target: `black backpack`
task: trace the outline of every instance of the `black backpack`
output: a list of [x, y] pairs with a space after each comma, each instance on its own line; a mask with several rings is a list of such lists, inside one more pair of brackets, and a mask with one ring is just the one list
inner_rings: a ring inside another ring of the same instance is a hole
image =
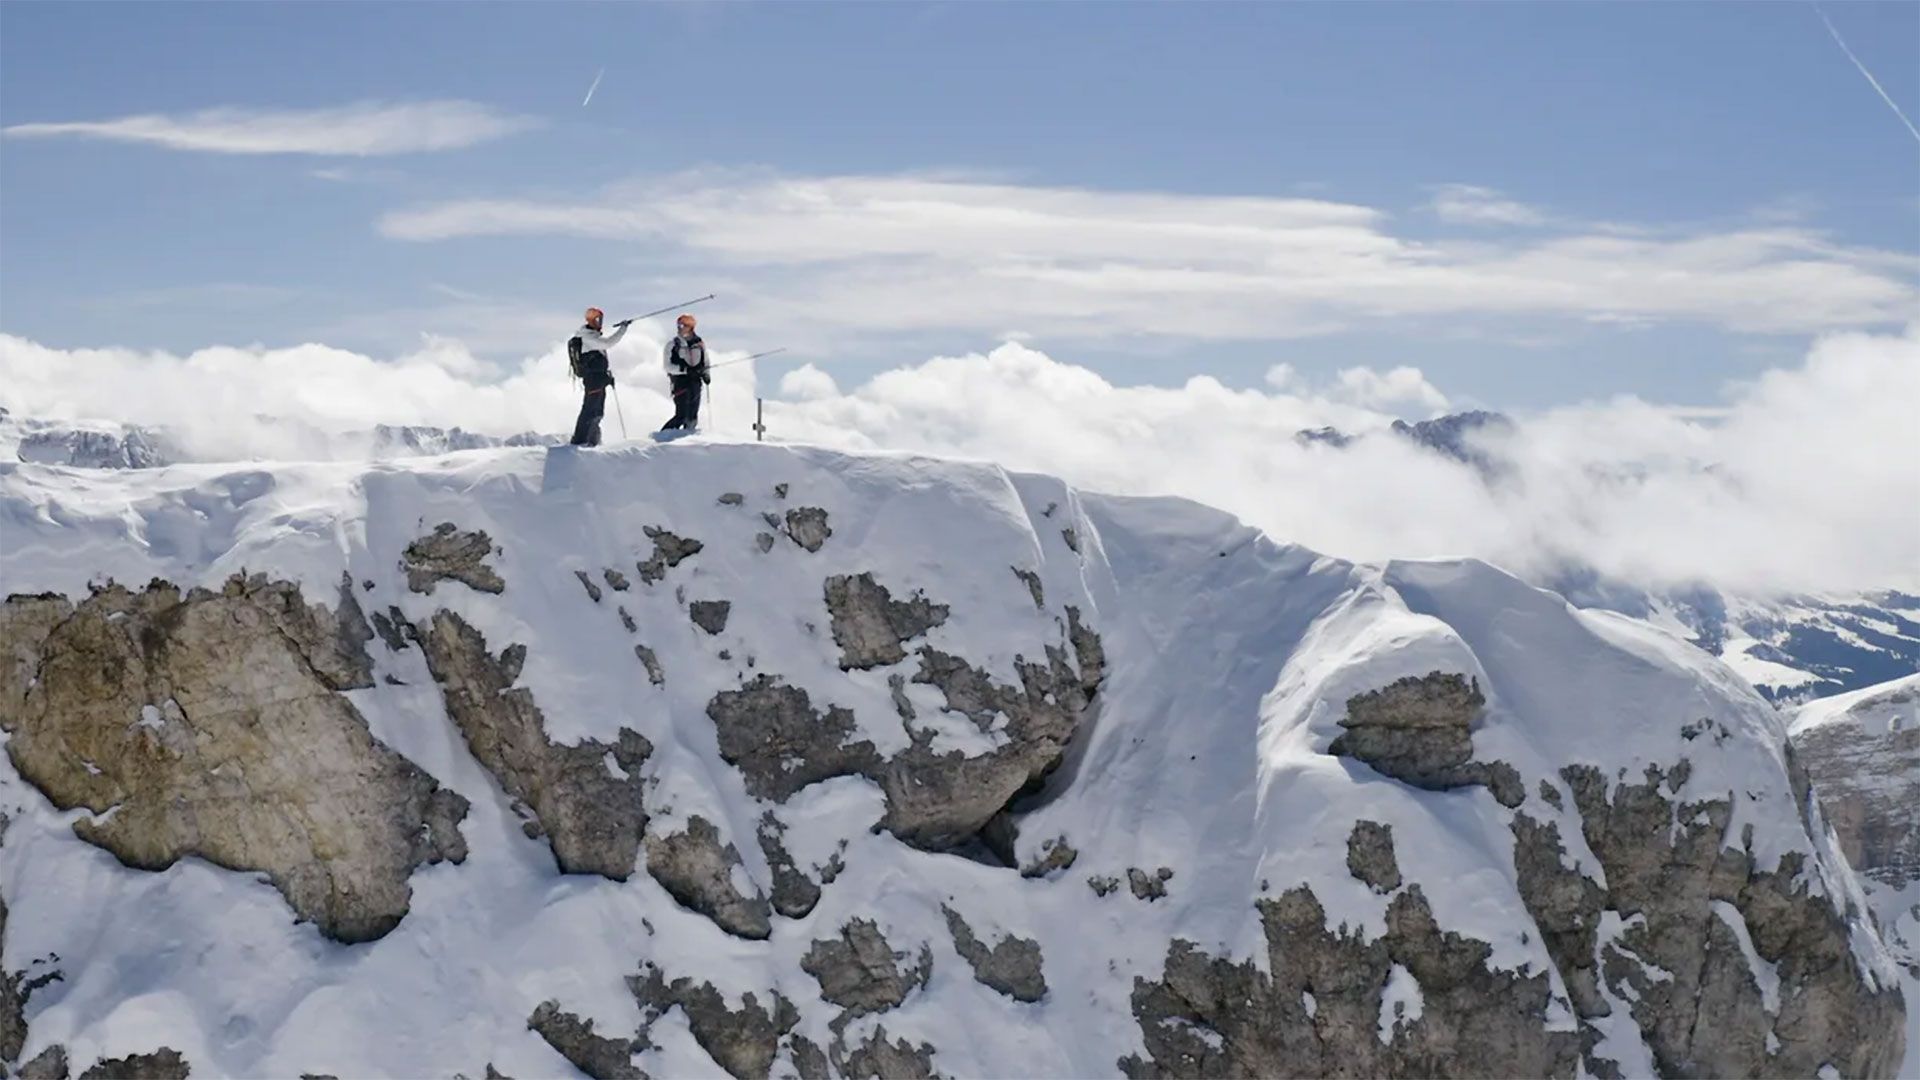
[[571, 374], [576, 379], [583, 378], [583, 373], [581, 364], [582, 356], [582, 342], [580, 337], [576, 336], [569, 339], [568, 346], [568, 352]]

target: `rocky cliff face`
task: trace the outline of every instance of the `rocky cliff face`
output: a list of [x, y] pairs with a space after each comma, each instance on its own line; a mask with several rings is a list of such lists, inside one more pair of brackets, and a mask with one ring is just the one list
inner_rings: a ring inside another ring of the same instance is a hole
[[878, 1076], [987, 1075], [1890, 1075], [1903, 1053], [1896, 975], [1764, 703], [1695, 652], [1625, 621], [1582, 613], [1475, 563], [1354, 567], [1274, 544], [1219, 515], [1177, 501], [1097, 499], [993, 468], [766, 448], [679, 446], [643, 452], [516, 451], [401, 470], [318, 465], [231, 477], [129, 474], [123, 490], [51, 491], [0, 471], [6, 581], [25, 587], [0, 606], [0, 795], [14, 823], [0, 839], [0, 1058], [54, 1076], [79, 1063], [160, 1075], [295, 1074]]

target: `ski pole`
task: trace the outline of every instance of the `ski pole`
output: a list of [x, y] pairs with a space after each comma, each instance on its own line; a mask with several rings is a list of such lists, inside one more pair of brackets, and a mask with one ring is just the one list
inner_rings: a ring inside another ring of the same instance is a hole
[[741, 358], [711, 365], [713, 369], [763, 358], [787, 351], [787, 347], [781, 347]]
[[617, 394], [617, 386], [609, 388], [616, 405], [616, 414], [619, 421], [623, 441], [628, 439], [627, 430], [624, 423], [624, 415]]
[[689, 307], [695, 304], [709, 300], [715, 299], [715, 294], [708, 295], [681, 303], [672, 305], [648, 312], [642, 315], [623, 320], [624, 324], [649, 318], [675, 310], [679, 308]]

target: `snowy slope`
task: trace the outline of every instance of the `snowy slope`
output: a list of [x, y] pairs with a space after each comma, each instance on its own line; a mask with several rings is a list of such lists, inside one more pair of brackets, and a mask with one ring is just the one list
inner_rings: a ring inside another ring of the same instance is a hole
[[[1584, 611], [1475, 561], [1356, 566], [1278, 543], [1192, 502], [1095, 496], [990, 465], [688, 440], [662, 447], [483, 450], [375, 464], [182, 465], [127, 474], [0, 464], [0, 592], [86, 598], [90, 583], [219, 587], [240, 571], [296, 583], [309, 604], [340, 604], [343, 573], [361, 607], [419, 627], [448, 611], [484, 635], [490, 652], [526, 645], [515, 685], [529, 691], [555, 744], [643, 735], [648, 838], [680, 834], [701, 817], [737, 848], [736, 889], [765, 893], [777, 871], [754, 838], [764, 815], [777, 811], [794, 864], [822, 879], [818, 905], [755, 941], [684, 905], [644, 868], [623, 881], [566, 873], [453, 723], [421, 647], [373, 645], [371, 683], [345, 693], [374, 736], [466, 800], [465, 855], [414, 869], [405, 918], [377, 940], [346, 946], [296, 918], [274, 883], [190, 857], [157, 871], [133, 869], [74, 834], [87, 810], [59, 810], [9, 762], [0, 763], [6, 972], [62, 974], [28, 996], [22, 1062], [58, 1043], [75, 1064], [171, 1046], [201, 1075], [562, 1075], [571, 1067], [528, 1020], [548, 1000], [621, 1040], [646, 1030], [632, 1064], [656, 1076], [724, 1076], [688, 1004], [648, 1013], [626, 983], [644, 965], [711, 985], [725, 1010], [780, 996], [798, 1009], [773, 1071], [806, 1072], [797, 1040], [852, 1049], [875, 1034], [929, 1048], [945, 1075], [1094, 1075], [1207, 1072], [1301, 1067], [1262, 1035], [1305, 1018], [1322, 1067], [1403, 1073], [1478, 1061], [1492, 1071], [1571, 1071], [1585, 1023], [1594, 1037], [1588, 1057], [1642, 1076], [1681, 1062], [1660, 1017], [1700, 1014], [1690, 1060], [1883, 1071], [1899, 1060], [1891, 963], [1823, 821], [1794, 790], [1780, 718], [1732, 670], [1680, 641], [1623, 616]], [[951, 851], [923, 850], [878, 827], [890, 806], [870, 778], [838, 775], [776, 800], [758, 796], [716, 742], [715, 702], [768, 673], [849, 714], [883, 758], [917, 745], [973, 759], [1015, 739], [1008, 714], [969, 723], [933, 685], [888, 679], [914, 662], [846, 670], [821, 582], [858, 574], [951, 610], [901, 643], [962, 658], [1002, 687], [1022, 684], [1023, 663], [1072, 646], [1079, 618], [1100, 635], [1106, 676], [1059, 769], [1012, 808], [1017, 840], [992, 829]], [[1746, 891], [1683, 916], [1725, 978], [1671, 1003], [1664, 970], [1628, 897], [1646, 863], [1696, 863], [1738, 877]], [[1428, 762], [1427, 731], [1390, 732], [1388, 757], [1334, 751], [1362, 698], [1441, 673], [1463, 676], [1485, 700], [1473, 715], [1470, 765]], [[1257, 1014], [1214, 1013], [1174, 985], [1183, 940], [1217, 980], [1281, 978], [1287, 956], [1348, 951], [1375, 942], [1396, 957], [1382, 984], [1279, 994]], [[931, 966], [896, 1006], [860, 1016], [833, 1008], [808, 958], [855, 919], [873, 919], [905, 968]], [[430, 595], [409, 587], [405, 551], [442, 521], [487, 534], [498, 595], [442, 580]], [[1486, 944], [1473, 978], [1540, 1006], [1528, 1016], [1479, 982], [1441, 994], [1399, 923], [1423, 902], [1440, 928]], [[1009, 937], [1038, 943], [1046, 991], [1031, 1003], [983, 985], [945, 906], [989, 945]], [[1852, 962], [1809, 977], [1745, 898], [1771, 889]], [[1305, 889], [1328, 915], [1324, 934], [1280, 950], [1271, 916]], [[654, 529], [704, 545], [654, 581], [631, 580], [659, 546]], [[1510, 1057], [1449, 1035], [1485, 1020], [1547, 1057]], [[1386, 827], [1390, 874], [1358, 870], [1364, 822]], [[1375, 1010], [1359, 1043], [1326, 1025], [1352, 998]], [[1592, 884], [1578, 912], [1561, 912], [1546, 881]], [[824, 509], [831, 534], [809, 551], [802, 509]], [[732, 604], [717, 633], [693, 623], [696, 603]], [[1547, 856], [1515, 844], [1537, 826], [1557, 830]], [[636, 643], [651, 649], [663, 682], [636, 659]]]

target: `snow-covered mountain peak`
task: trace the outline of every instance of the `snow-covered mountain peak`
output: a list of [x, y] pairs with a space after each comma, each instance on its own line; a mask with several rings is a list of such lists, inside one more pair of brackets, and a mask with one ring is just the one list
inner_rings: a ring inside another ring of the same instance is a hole
[[60, 1052], [78, 1064], [169, 1048], [201, 1074], [378, 1074], [639, 1075], [1114, 1075], [1891, 1073], [1903, 1052], [1896, 973], [1766, 702], [1716, 660], [1632, 619], [1585, 611], [1472, 560], [1357, 566], [1274, 541], [1224, 514], [1176, 499], [1103, 497], [989, 464], [690, 440], [662, 446], [488, 449], [388, 462], [177, 466], [116, 474], [0, 464], [0, 724], [7, 732], [0, 880], [15, 1061]]

